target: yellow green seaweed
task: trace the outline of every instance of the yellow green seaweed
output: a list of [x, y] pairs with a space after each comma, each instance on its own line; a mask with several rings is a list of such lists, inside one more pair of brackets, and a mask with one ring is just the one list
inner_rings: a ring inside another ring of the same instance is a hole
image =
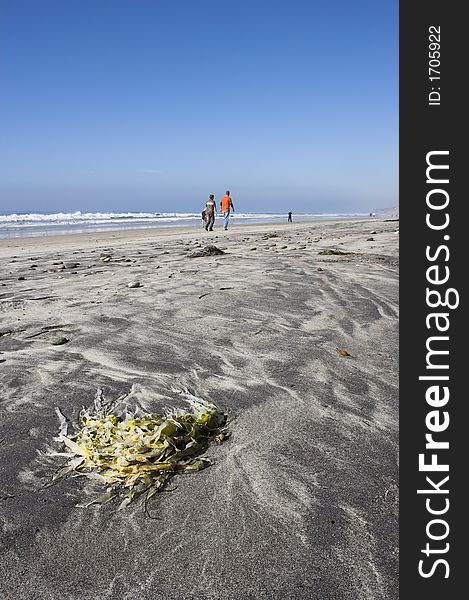
[[172, 409], [164, 415], [147, 414], [142, 416], [127, 414], [120, 416], [108, 412], [100, 389], [93, 408], [81, 410], [78, 430], [69, 436], [67, 420], [57, 407], [56, 411], [60, 422], [59, 435], [54, 439], [64, 445], [64, 452], [48, 454], [51, 456], [64, 456], [68, 459], [52, 478], [52, 483], [64, 477], [84, 475], [98, 481], [107, 486], [105, 495], [87, 504], [103, 503], [117, 497], [122, 497], [121, 509], [142, 493], [146, 493], [147, 500], [162, 488], [177, 473], [199, 471], [210, 464], [209, 459], [201, 455], [212, 441], [221, 442], [227, 435], [226, 425], [227, 415], [216, 406], [187, 392], [184, 396], [191, 409]]

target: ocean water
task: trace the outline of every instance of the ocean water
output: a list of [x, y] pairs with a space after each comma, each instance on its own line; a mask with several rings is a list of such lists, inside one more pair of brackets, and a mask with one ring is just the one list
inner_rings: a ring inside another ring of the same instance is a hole
[[[177, 227], [186, 226], [202, 227], [201, 213], [150, 213], [138, 212], [115, 213], [111, 212], [85, 213], [78, 211], [67, 213], [56, 213], [0, 214], [0, 239], [54, 235], [62, 235], [74, 233], [99, 232], [159, 227]], [[234, 223], [275, 223], [286, 222], [287, 214], [249, 213], [232, 213], [231, 218]], [[299, 214], [293, 213], [293, 221], [320, 220], [327, 220], [341, 218], [357, 218], [366, 217], [369, 213], [357, 213], [341, 214], [337, 213]]]

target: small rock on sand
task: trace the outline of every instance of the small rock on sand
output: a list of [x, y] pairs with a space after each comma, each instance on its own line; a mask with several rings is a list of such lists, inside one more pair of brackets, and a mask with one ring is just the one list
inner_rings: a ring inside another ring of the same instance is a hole
[[134, 281], [136, 282], [131, 282], [127, 284], [127, 287], [131, 288], [135, 288], [142, 287], [142, 284], [138, 281]]
[[61, 345], [65, 344], [69, 341], [68, 338], [61, 336], [57, 336], [50, 341], [51, 345]]

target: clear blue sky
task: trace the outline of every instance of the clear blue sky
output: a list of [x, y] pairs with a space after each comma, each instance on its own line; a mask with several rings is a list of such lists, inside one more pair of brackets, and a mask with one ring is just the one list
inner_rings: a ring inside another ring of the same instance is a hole
[[398, 204], [398, 0], [236, 0], [0, 0], [0, 211], [197, 211], [210, 192], [218, 198], [229, 188], [241, 212], [309, 212], [365, 211]]

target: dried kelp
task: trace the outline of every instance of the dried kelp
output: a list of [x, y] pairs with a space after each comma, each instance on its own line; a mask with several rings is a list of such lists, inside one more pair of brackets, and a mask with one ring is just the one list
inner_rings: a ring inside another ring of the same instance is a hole
[[98, 390], [93, 409], [82, 409], [79, 428], [73, 435], [68, 435], [68, 422], [60, 410], [56, 409], [60, 424], [59, 435], [54, 439], [64, 445], [65, 452], [52, 452], [48, 456], [65, 456], [69, 459], [53, 476], [51, 483], [64, 477], [83, 475], [97, 480], [107, 486], [106, 495], [87, 504], [103, 503], [119, 496], [123, 498], [120, 508], [126, 506], [137, 496], [145, 492], [147, 500], [161, 489], [178, 472], [198, 471], [210, 464], [209, 459], [201, 455], [211, 441], [222, 441], [227, 435], [226, 425], [227, 415], [214, 405], [188, 393], [183, 394], [191, 410], [172, 409], [162, 416], [148, 414], [137, 417], [137, 412], [120, 416], [112, 413], [113, 405], [105, 402], [102, 392]]
[[318, 252], [319, 255], [323, 255], [330, 256], [328, 255], [339, 256], [352, 255], [357, 254], [354, 252], [344, 251], [336, 249], [328, 249]]
[[213, 245], [207, 245], [206, 247], [200, 250], [194, 252], [188, 255], [189, 258], [194, 258], [210, 256], [216, 256], [225, 254], [225, 252], [217, 247]]

